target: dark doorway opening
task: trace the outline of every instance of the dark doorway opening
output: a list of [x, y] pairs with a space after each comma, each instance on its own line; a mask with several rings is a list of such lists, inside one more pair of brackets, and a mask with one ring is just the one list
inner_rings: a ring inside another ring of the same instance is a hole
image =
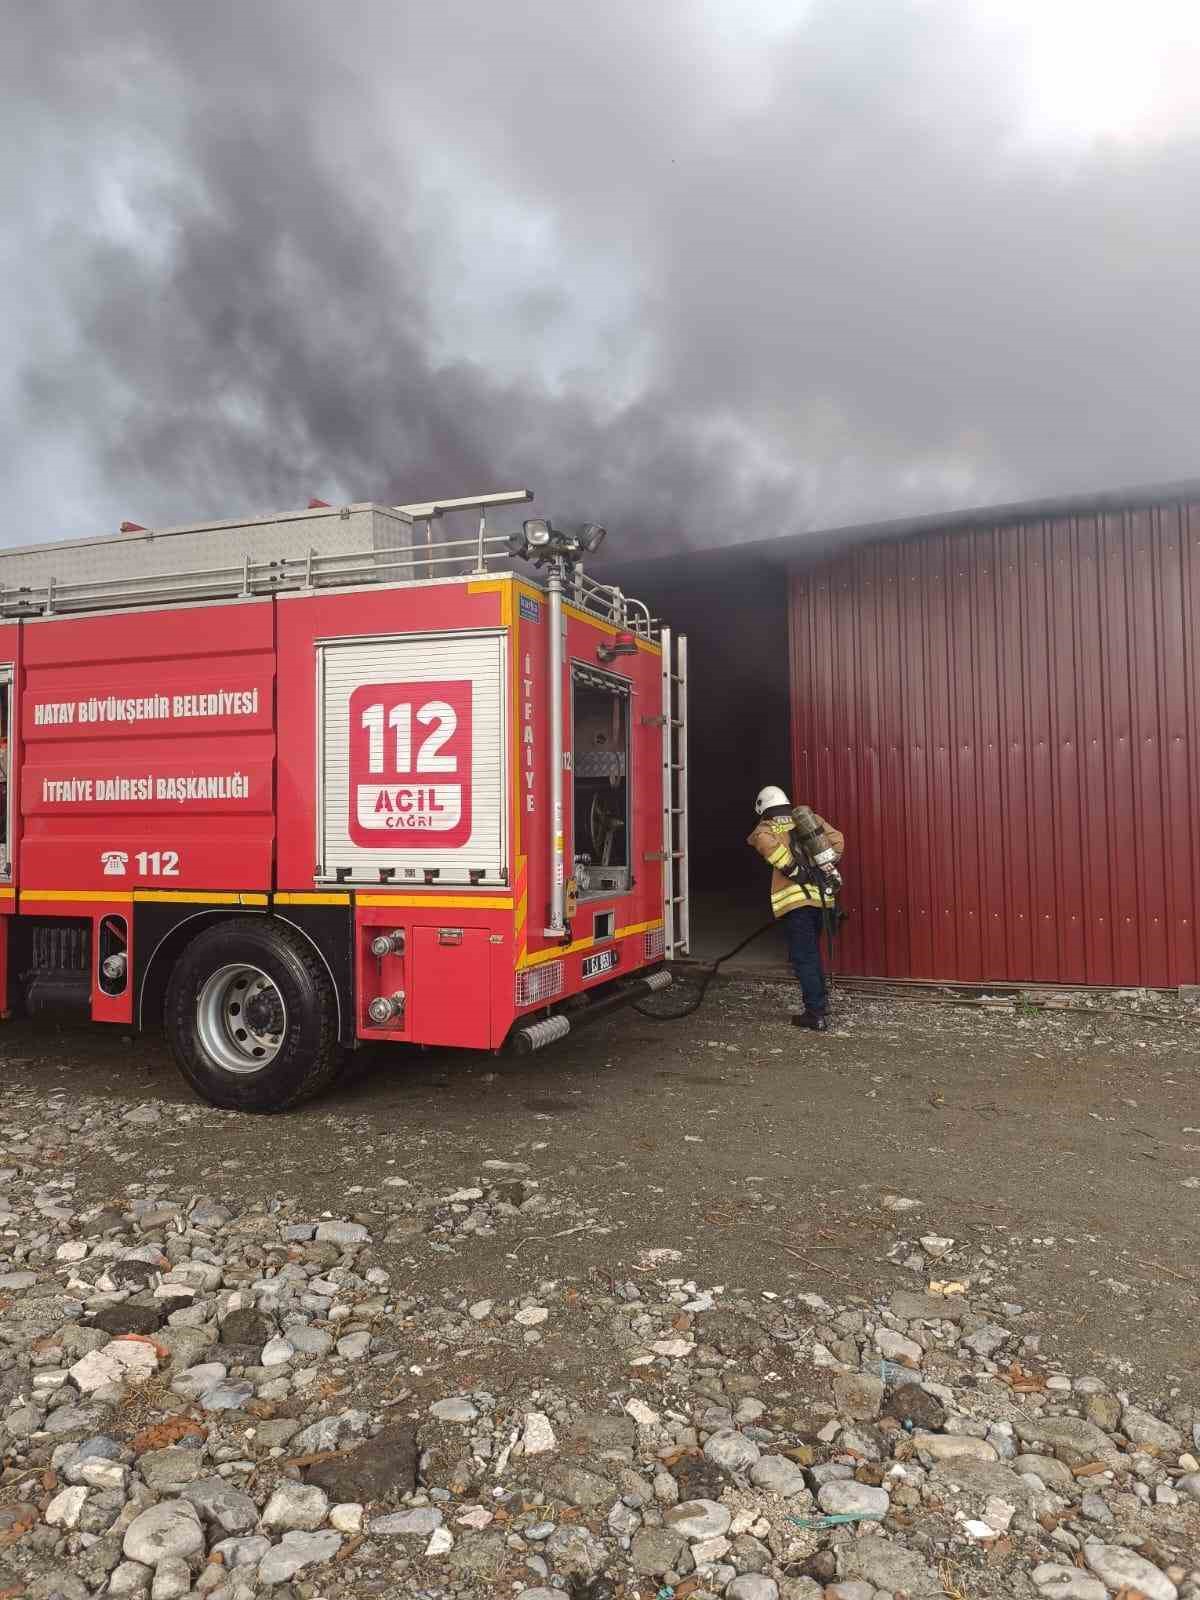
[[[764, 784], [791, 785], [790, 690], [787, 575], [784, 570], [758, 561], [738, 564], [735, 550], [690, 572], [688, 554], [653, 562], [597, 567], [594, 576], [648, 602], [654, 615], [688, 640], [690, 870], [692, 909], [692, 956], [712, 960], [770, 917], [767, 870], [744, 843], [755, 822], [753, 798]], [[766, 935], [751, 951], [758, 961], [780, 959], [775, 941]]]

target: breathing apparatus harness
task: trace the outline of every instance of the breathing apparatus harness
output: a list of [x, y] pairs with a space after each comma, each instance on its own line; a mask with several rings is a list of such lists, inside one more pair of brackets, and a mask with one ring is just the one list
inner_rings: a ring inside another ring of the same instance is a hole
[[[832, 993], [834, 985], [834, 948], [841, 924], [848, 915], [837, 902], [842, 882], [835, 864], [836, 856], [813, 812], [806, 806], [798, 806], [791, 813], [796, 827], [791, 831], [801, 854], [783, 874], [796, 883], [816, 888], [819, 894], [822, 925], [829, 951], [828, 987]], [[714, 961], [699, 979], [697, 995], [681, 1009], [665, 1014], [649, 1010], [642, 1004], [634, 1003], [632, 1009], [649, 1021], [670, 1022], [682, 1019], [698, 1010], [705, 1000], [709, 987], [723, 965], [776, 925], [776, 918], [772, 918]]]

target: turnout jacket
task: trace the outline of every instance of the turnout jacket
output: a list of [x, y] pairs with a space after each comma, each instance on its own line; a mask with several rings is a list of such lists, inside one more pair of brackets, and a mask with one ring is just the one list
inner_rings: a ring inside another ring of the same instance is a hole
[[[771, 902], [774, 915], [778, 918], [795, 909], [831, 905], [836, 891], [823, 883], [819, 869], [809, 867], [799, 850], [793, 855], [789, 839], [796, 825], [791, 817], [760, 820], [746, 842], [773, 868], [771, 883]], [[844, 836], [818, 815], [817, 819], [839, 860], [844, 852]], [[799, 881], [784, 875], [798, 864], [806, 870], [807, 881]]]

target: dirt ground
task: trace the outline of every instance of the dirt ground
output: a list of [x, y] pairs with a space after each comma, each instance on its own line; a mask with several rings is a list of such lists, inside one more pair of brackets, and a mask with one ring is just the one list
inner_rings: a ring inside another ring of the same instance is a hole
[[[445, 1289], [469, 1300], [509, 1291], [513, 1278], [627, 1279], [645, 1250], [679, 1250], [679, 1274], [752, 1294], [818, 1292], [840, 1300], [922, 1285], [903, 1264], [909, 1241], [932, 1232], [968, 1245], [973, 1283], [1026, 1308], [1048, 1355], [1151, 1397], [1200, 1399], [1200, 1259], [1196, 1247], [1200, 1186], [1200, 1026], [1178, 1008], [1170, 1021], [1142, 1015], [996, 1012], [925, 1002], [840, 997], [835, 1030], [821, 1038], [790, 1027], [788, 989], [762, 982], [719, 985], [692, 1018], [660, 1026], [627, 1012], [527, 1061], [417, 1051], [365, 1059], [332, 1094], [285, 1117], [253, 1118], [207, 1111], [189, 1124], [131, 1130], [120, 1165], [97, 1153], [79, 1186], [101, 1198], [154, 1168], [249, 1199], [285, 1194], [338, 1216], [370, 1210], [370, 1191], [391, 1175], [447, 1190], [471, 1180], [485, 1159], [523, 1160], [547, 1191], [569, 1202], [572, 1225], [460, 1240], [407, 1258], [424, 1294]], [[9, 1106], [43, 1100], [52, 1119], [58, 1094], [82, 1090], [123, 1103], [192, 1101], [162, 1045], [102, 1031], [51, 1033], [18, 1023], [0, 1037]], [[403, 1280], [403, 1247], [387, 1265]], [[897, 1211], [886, 1196], [920, 1202]]]

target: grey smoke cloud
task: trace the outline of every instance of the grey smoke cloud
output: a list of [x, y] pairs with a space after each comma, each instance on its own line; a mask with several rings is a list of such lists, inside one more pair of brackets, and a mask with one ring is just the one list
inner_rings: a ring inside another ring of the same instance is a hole
[[964, 0], [823, 0], [775, 12], [676, 0], [603, 6], [442, 4], [109, 0], [101, 7], [45, 0], [7, 11], [0, 40], [0, 275], [7, 312], [0, 335], [0, 463], [8, 481], [6, 543], [102, 530], [126, 515], [157, 524], [300, 504], [305, 497], [399, 500], [530, 483], [555, 514], [596, 516], [648, 549], [746, 538], [995, 500], [1195, 474], [1200, 304], [1194, 292], [1200, 147], [1192, 128], [1135, 141], [1053, 144], [1028, 134], [1029, 33], [1017, 23], [985, 23]]

